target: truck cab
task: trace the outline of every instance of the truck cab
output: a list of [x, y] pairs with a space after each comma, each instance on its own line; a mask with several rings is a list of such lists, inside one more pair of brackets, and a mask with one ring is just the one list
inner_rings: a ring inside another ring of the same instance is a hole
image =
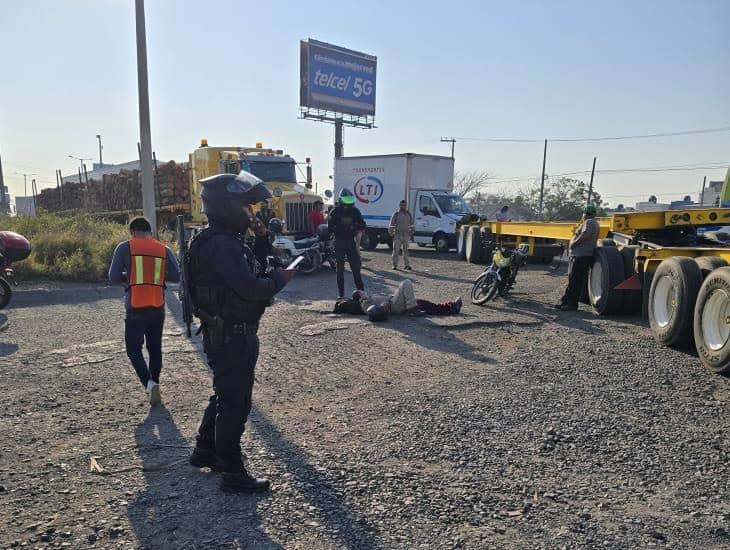
[[324, 200], [319, 196], [296, 181], [296, 160], [281, 150], [266, 149], [258, 142], [255, 147], [210, 147], [204, 139], [200, 147], [190, 154], [191, 178], [191, 197], [193, 222], [205, 223], [205, 216], [201, 213], [202, 205], [200, 198], [200, 180], [213, 175], [223, 173], [238, 173], [242, 170], [249, 172], [261, 179], [273, 195], [270, 206], [284, 223], [286, 233], [293, 234], [307, 233], [308, 214], [313, 210], [315, 202]]
[[440, 251], [445, 251], [455, 246], [456, 224], [466, 215], [471, 213], [470, 208], [461, 196], [446, 191], [430, 190], [417, 190], [415, 198], [412, 202], [415, 206], [413, 214], [415, 227], [414, 241], [420, 245], [428, 245], [432, 244]]

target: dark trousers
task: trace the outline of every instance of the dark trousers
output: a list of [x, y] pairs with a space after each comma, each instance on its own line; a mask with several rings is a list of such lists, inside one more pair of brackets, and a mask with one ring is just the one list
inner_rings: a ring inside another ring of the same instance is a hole
[[226, 336], [224, 345], [220, 351], [207, 354], [209, 364], [213, 372], [213, 384], [214, 392], [204, 413], [197, 437], [197, 446], [206, 449], [213, 449], [224, 471], [236, 471], [241, 463], [241, 452], [240, 439], [244, 432], [247, 419], [251, 409], [255, 369], [259, 351], [259, 341], [257, 335], [234, 335]]
[[354, 239], [346, 240], [335, 240], [335, 251], [337, 274], [338, 297], [344, 296], [344, 269], [345, 259], [347, 259], [354, 278], [356, 289], [364, 291], [364, 287], [361, 275], [361, 259], [360, 254]]
[[587, 256], [577, 257], [571, 256], [569, 259], [568, 285], [562, 298], [561, 303], [564, 305], [577, 306], [583, 289], [586, 283], [588, 272], [593, 261], [593, 256]]
[[[162, 346], [161, 342], [165, 315], [164, 308], [147, 308], [135, 310], [128, 308], [125, 320], [125, 342], [127, 354], [143, 386], [147, 386], [148, 380], [158, 383], [162, 365]], [[146, 346], [149, 357], [149, 366], [145, 361], [142, 349], [144, 344]]]
[[452, 303], [450, 302], [439, 304], [425, 300], [418, 299], [416, 300], [418, 309], [428, 315], [432, 315], [436, 316], [441, 315], [450, 315], [454, 312]]

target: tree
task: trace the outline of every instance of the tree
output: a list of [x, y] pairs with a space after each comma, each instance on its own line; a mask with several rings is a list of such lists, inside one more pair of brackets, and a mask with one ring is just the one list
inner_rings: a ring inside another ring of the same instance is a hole
[[[548, 221], [563, 220], [576, 220], [580, 218], [588, 201], [588, 189], [585, 182], [571, 178], [562, 177], [546, 184], [543, 202], [543, 218]], [[536, 218], [539, 213], [540, 184], [536, 184], [519, 194], [534, 213]], [[599, 215], [603, 212], [602, 206], [603, 202], [599, 193], [594, 189], [591, 196], [591, 203], [597, 208]]]
[[453, 192], [465, 198], [478, 192], [488, 185], [493, 176], [485, 170], [472, 170], [474, 171], [458, 172], [454, 174], [454, 187]]

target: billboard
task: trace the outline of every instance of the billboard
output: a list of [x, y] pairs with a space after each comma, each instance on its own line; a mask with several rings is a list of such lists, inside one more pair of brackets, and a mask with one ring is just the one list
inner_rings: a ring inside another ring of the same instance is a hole
[[359, 116], [375, 116], [376, 79], [377, 57], [310, 39], [300, 42], [300, 107], [318, 109]]

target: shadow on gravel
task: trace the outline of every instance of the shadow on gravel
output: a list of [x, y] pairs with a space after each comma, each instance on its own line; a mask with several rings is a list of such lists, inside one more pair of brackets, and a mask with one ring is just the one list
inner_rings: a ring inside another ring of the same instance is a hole
[[309, 461], [307, 454], [288, 440], [277, 428], [273, 420], [254, 405], [252, 412], [252, 419], [258, 433], [272, 451], [279, 457], [283, 457], [287, 464], [287, 470], [292, 472], [307, 502], [317, 508], [319, 519], [322, 524], [335, 532], [335, 536], [345, 548], [371, 549], [380, 548], [369, 530], [370, 526], [366, 519], [356, 516], [337, 493], [334, 484], [326, 479]]
[[382, 327], [400, 333], [412, 342], [430, 350], [448, 354], [454, 354], [470, 361], [493, 364], [495, 360], [480, 353], [476, 348], [444, 330], [444, 328], [451, 328], [437, 323], [425, 317], [416, 317], [418, 318], [394, 316], [386, 323], [381, 323]]
[[596, 319], [595, 315], [591, 313], [579, 310], [575, 312], [562, 312], [544, 304], [538, 301], [527, 298], [518, 298], [511, 296], [505, 301], [497, 302], [501, 305], [492, 305], [493, 309], [502, 311], [506, 313], [526, 315], [551, 323], [579, 330], [588, 334], [602, 334], [606, 332], [603, 329], [590, 322], [589, 319]]
[[[283, 462], [283, 469], [292, 472], [308, 502], [318, 510], [320, 522], [330, 528], [346, 548], [370, 549], [379, 548], [371, 532], [371, 528], [366, 519], [357, 516], [338, 495], [334, 483], [330, 481], [312, 465], [306, 452], [287, 439], [271, 418], [256, 405], [255, 401], [247, 424], [254, 424], [260, 440]], [[256, 499], [251, 496], [225, 497], [219, 494], [217, 485], [202, 495], [189, 494], [185, 496], [187, 509], [195, 511], [196, 515], [190, 520], [198, 534], [196, 540], [206, 542], [205, 532], [202, 528], [214, 521], [220, 525], [228, 526], [226, 538], [245, 543], [243, 547], [280, 549], [279, 545], [270, 540], [248, 540], [238, 536], [240, 528], [244, 527], [245, 518], [252, 518], [247, 527], [260, 524], [256, 511]], [[167, 310], [178, 325], [185, 331], [179, 300], [168, 295]], [[165, 410], [173, 435], [164, 442], [188, 446], [187, 442], [177, 429], [169, 415]], [[209, 516], [199, 514], [199, 499], [214, 500], [217, 509]], [[268, 498], [276, 498], [276, 482], [274, 480], [272, 493]], [[198, 346], [198, 351], [202, 361], [206, 364], [204, 352]], [[191, 451], [188, 447], [185, 462]], [[200, 548], [205, 546], [196, 545], [189, 548]], [[140, 536], [140, 543], [145, 541]], [[256, 533], [262, 536], [257, 528]]]
[[[268, 496], [255, 496], [229, 497], [218, 491], [218, 475], [204, 473], [189, 466], [187, 462], [191, 450], [185, 437], [181, 434], [168, 410], [163, 406], [150, 409], [148, 416], [135, 430], [135, 438], [147, 487], [128, 508], [129, 519], [141, 547], [191, 549], [225, 545], [230, 547], [238, 541], [245, 542], [246, 547], [281, 549], [280, 545], [269, 539], [263, 531], [257, 511], [257, 501]], [[211, 528], [211, 524], [230, 527], [221, 535], [219, 529]]]

